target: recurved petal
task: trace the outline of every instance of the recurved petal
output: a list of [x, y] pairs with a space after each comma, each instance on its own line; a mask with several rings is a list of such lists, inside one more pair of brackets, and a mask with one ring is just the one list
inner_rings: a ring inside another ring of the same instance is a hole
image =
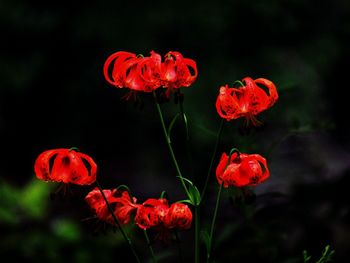
[[37, 178], [41, 180], [47, 181], [51, 181], [52, 180], [51, 176], [51, 172], [50, 161], [51, 158], [54, 158], [55, 155], [63, 151], [65, 151], [65, 149], [52, 149], [54, 150], [49, 150], [45, 151], [38, 156], [35, 162], [34, 169]]
[[118, 77], [120, 72], [120, 69], [124, 62], [132, 58], [136, 58], [136, 55], [132, 53], [123, 51], [119, 51], [114, 53], [108, 57], [104, 64], [103, 71], [104, 76], [107, 81], [111, 84], [120, 88], [122, 88], [123, 84], [120, 78]]
[[277, 101], [279, 96], [278, 95], [277, 90], [275, 84], [271, 81], [267, 79], [263, 78], [259, 78], [255, 80], [255, 82], [263, 85], [267, 87], [269, 92], [269, 102], [268, 107], [270, 107]]
[[269, 168], [268, 167], [267, 162], [265, 158], [258, 154], [251, 154], [250, 156], [256, 160], [259, 164], [261, 168], [262, 173], [261, 174], [259, 178], [258, 183], [260, 183], [264, 181], [269, 178], [270, 174]]
[[225, 171], [228, 159], [228, 157], [226, 153], [224, 152], [221, 157], [218, 165], [216, 169], [216, 177], [220, 185], [222, 184], [224, 171]]
[[83, 161], [84, 166], [87, 168], [88, 172], [88, 176], [84, 177], [81, 177], [79, 181], [79, 184], [85, 185], [89, 185], [95, 182], [96, 181], [97, 165], [93, 159], [89, 156], [86, 154], [79, 152], [77, 154]]
[[198, 72], [196, 63], [194, 60], [186, 58], [184, 58], [182, 64], [182, 80], [180, 85], [184, 87], [187, 87], [191, 85], [196, 79], [198, 75]]

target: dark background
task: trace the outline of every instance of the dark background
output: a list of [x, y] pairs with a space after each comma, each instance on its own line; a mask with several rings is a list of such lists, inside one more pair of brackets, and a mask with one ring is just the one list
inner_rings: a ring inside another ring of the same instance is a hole
[[[307, 250], [312, 256], [311, 262], [316, 262], [327, 244], [335, 251], [334, 262], [346, 262], [350, 241], [348, 188], [350, 175], [348, 77], [350, 30], [350, 5], [348, 1], [242, 1], [90, 1], [66, 3], [61, 1], [38, 2], [0, 0], [1, 51], [0, 56], [0, 129], [1, 150], [0, 167], [0, 218], [1, 228], [0, 255], [14, 260], [44, 262], [117, 262], [123, 255], [133, 260], [131, 253], [120, 235], [88, 218], [92, 216], [83, 199], [91, 187], [71, 187], [71, 193], [50, 201], [50, 195], [58, 186], [53, 183], [45, 183], [35, 179], [33, 165], [38, 154], [48, 149], [77, 147], [98, 163], [98, 178], [104, 188], [114, 188], [121, 184], [127, 184], [140, 202], [166, 191], [171, 202], [183, 199], [184, 194], [168, 153], [153, 99], [151, 94], [141, 94], [138, 104], [121, 99], [128, 91], [114, 88], [105, 81], [102, 72], [104, 62], [110, 54], [122, 50], [148, 56], [151, 49], [163, 55], [169, 51], [178, 51], [197, 62], [199, 76], [191, 87], [181, 89], [189, 125], [190, 139], [187, 145], [182, 122], [176, 122], [172, 132], [173, 144], [184, 174], [201, 188], [208, 169], [220, 121], [215, 109], [215, 102], [219, 87], [247, 76], [268, 78], [276, 84], [280, 98], [273, 108], [257, 116], [265, 125], [242, 134], [242, 120], [225, 123], [218, 155], [235, 147], [246, 153], [259, 153], [268, 159], [271, 176], [269, 180], [251, 190], [257, 195], [255, 201], [241, 204], [230, 190], [224, 192], [218, 216], [213, 256], [216, 262], [302, 262], [302, 251]], [[201, 217], [203, 228], [210, 223], [217, 191], [217, 182], [212, 175]], [[155, 252], [165, 263], [177, 258], [176, 244], [165, 245], [155, 240]], [[185, 262], [193, 262], [193, 228], [180, 236]], [[145, 259], [150, 260], [141, 230], [129, 226], [128, 230]], [[172, 100], [161, 105], [167, 125], [180, 109]]]

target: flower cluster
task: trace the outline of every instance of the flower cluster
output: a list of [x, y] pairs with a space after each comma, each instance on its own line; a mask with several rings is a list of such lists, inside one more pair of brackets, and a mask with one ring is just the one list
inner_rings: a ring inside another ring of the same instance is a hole
[[[177, 202], [172, 204], [169, 208], [168, 200], [164, 198], [155, 199], [151, 197], [141, 204], [137, 204], [137, 199], [134, 197], [131, 198], [128, 191], [120, 191], [117, 189], [112, 190], [103, 190], [103, 193], [113, 210], [114, 214], [121, 225], [127, 225], [131, 220], [131, 215], [134, 214], [134, 223], [142, 229], [156, 228], [159, 227], [169, 229], [177, 228], [178, 229], [189, 229], [192, 222], [192, 213], [189, 207], [185, 204]], [[85, 198], [85, 200], [94, 211], [99, 220], [112, 224], [116, 224], [99, 189], [95, 187]]]
[[[159, 103], [155, 95], [157, 108], [168, 148], [179, 178], [186, 194], [185, 199], [170, 204], [163, 194], [158, 198], [150, 198], [139, 204], [136, 198], [131, 195], [128, 186], [122, 185], [112, 190], [101, 188], [96, 179], [97, 166], [91, 157], [78, 151], [74, 148], [68, 149], [63, 148], [44, 151], [36, 158], [34, 169], [38, 180], [58, 182], [65, 184], [90, 185], [97, 184], [85, 197], [85, 201], [98, 219], [109, 224], [118, 226], [131, 247], [138, 262], [140, 261], [135, 250], [121, 227], [132, 222], [146, 233], [147, 229], [154, 229], [161, 232], [168, 231], [172, 229], [187, 230], [191, 228], [193, 218], [195, 218], [195, 262], [199, 263], [199, 238], [200, 230], [199, 211], [217, 151], [218, 142], [216, 143], [205, 183], [201, 193], [192, 181], [182, 175], [173, 150], [170, 138], [170, 131], [178, 115], [173, 119], [167, 130]], [[119, 50], [108, 57], [104, 64], [103, 70], [104, 76], [108, 83], [118, 88], [125, 88], [133, 92], [141, 92], [150, 93], [162, 88], [168, 98], [171, 92], [177, 90], [181, 87], [188, 87], [193, 84], [198, 75], [196, 62], [175, 51], [168, 52], [163, 59], [158, 53], [151, 51], [149, 57]], [[256, 78], [246, 77], [241, 81], [237, 81], [241, 87], [231, 87], [227, 84], [220, 87], [216, 102], [217, 113], [222, 119], [222, 123], [243, 117], [246, 123], [251, 123], [256, 126], [260, 124], [255, 116], [273, 106], [278, 99], [278, 95], [275, 84], [266, 78]], [[266, 159], [262, 155], [242, 153], [234, 147], [229, 154], [223, 152], [215, 173], [219, 188], [210, 231], [202, 230], [207, 250], [207, 262], [209, 262], [211, 252], [214, 228], [220, 196], [222, 189], [230, 187], [242, 189], [260, 184], [269, 178], [270, 174]], [[183, 121], [187, 122], [182, 107], [180, 107]], [[216, 141], [219, 142], [222, 126], [221, 124]], [[128, 190], [120, 190], [122, 186]], [[196, 211], [192, 215], [192, 207]], [[155, 263], [155, 257], [152, 251]]]
[[150, 56], [146, 57], [132, 53], [123, 51], [118, 51], [109, 56], [105, 62], [103, 72], [105, 77], [108, 82], [118, 88], [127, 88], [133, 91], [151, 92], [161, 87], [166, 88], [168, 96], [172, 90], [182, 87], [188, 87], [196, 80], [198, 73], [196, 63], [194, 60], [188, 58], [184, 58], [181, 53], [173, 51], [168, 52], [164, 57], [163, 62], [161, 55], [153, 51], [150, 52]]
[[[151, 198], [140, 204], [136, 203], [137, 199], [134, 197], [131, 198], [128, 191], [120, 191], [117, 189], [110, 190], [106, 189], [101, 191], [96, 187], [86, 195], [85, 200], [95, 213], [98, 219], [111, 224], [115, 224], [114, 215], [122, 226], [128, 224], [132, 213], [136, 212], [134, 223], [142, 229], [147, 229], [153, 227], [162, 226], [168, 229], [176, 228], [181, 229], [186, 229], [190, 228], [192, 220], [192, 213], [190, 209], [186, 204], [180, 203], [173, 203], [170, 207], [166, 198], [155, 199]], [[48, 150], [40, 154], [37, 158], [34, 167], [37, 178], [44, 181], [60, 182], [65, 184], [88, 185], [93, 184], [96, 180], [97, 165], [90, 156], [72, 149], [62, 149], [56, 149]], [[113, 208], [113, 216], [110, 211], [108, 205]], [[87, 168], [87, 163], [90, 168], [89, 172]]]

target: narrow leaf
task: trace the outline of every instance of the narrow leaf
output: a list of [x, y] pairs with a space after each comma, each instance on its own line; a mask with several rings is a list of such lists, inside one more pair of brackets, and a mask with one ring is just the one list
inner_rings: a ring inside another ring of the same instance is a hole
[[168, 128], [167, 134], [168, 138], [168, 141], [171, 142], [170, 135], [174, 125], [176, 121], [179, 116], [179, 113], [177, 113], [172, 120]]

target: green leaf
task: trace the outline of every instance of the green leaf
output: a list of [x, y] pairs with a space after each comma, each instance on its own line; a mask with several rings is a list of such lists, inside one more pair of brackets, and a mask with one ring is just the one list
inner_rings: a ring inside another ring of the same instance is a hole
[[[193, 182], [186, 178], [182, 177], [183, 180], [187, 183], [188, 183], [189, 188], [188, 189], [188, 197], [191, 202], [192, 205], [197, 206], [201, 203], [201, 197], [200, 193], [198, 189], [193, 183]], [[180, 176], [177, 176], [177, 177], [181, 179]]]
[[21, 207], [25, 212], [28, 216], [34, 219], [39, 219], [45, 217], [45, 213], [47, 208], [48, 198], [46, 198], [49, 194], [54, 184], [46, 184], [39, 180], [33, 179], [24, 187], [20, 194], [21, 198], [20, 197], [19, 203]]
[[[189, 185], [193, 185], [193, 182], [188, 179], [184, 177], [181, 178], [189, 184]], [[179, 177], [180, 179], [180, 176], [176, 176]]]
[[209, 253], [211, 249], [211, 239], [207, 231], [206, 230], [202, 230], [200, 234], [201, 234], [201, 238], [205, 244], [207, 251], [207, 253]]
[[170, 135], [174, 125], [177, 119], [180, 115], [181, 114], [177, 113], [172, 120], [168, 128], [167, 133], [169, 143], [171, 143]]
[[335, 252], [334, 250], [330, 250], [330, 245], [327, 245], [324, 250], [321, 257], [316, 263], [324, 263], [332, 261], [332, 257]]
[[189, 189], [189, 195], [190, 195], [189, 197], [192, 202], [194, 206], [198, 206], [201, 202], [201, 196], [199, 191], [197, 187], [192, 184], [191, 186], [190, 184], [188, 191]]
[[177, 201], [177, 203], [187, 203], [192, 205], [192, 201], [188, 199], [184, 199], [184, 200]]
[[57, 236], [68, 242], [71, 242], [79, 240], [81, 235], [80, 230], [76, 223], [69, 220], [64, 219], [60, 219], [56, 221], [55, 221], [53, 225], [53, 230], [56, 235]]
[[304, 249], [303, 254], [304, 263], [308, 262], [311, 258], [311, 256], [308, 256], [306, 249], [305, 251]]
[[186, 137], [188, 141], [189, 139], [189, 134], [188, 121], [187, 117], [185, 113], [183, 113], [183, 119], [185, 124], [186, 132]]

